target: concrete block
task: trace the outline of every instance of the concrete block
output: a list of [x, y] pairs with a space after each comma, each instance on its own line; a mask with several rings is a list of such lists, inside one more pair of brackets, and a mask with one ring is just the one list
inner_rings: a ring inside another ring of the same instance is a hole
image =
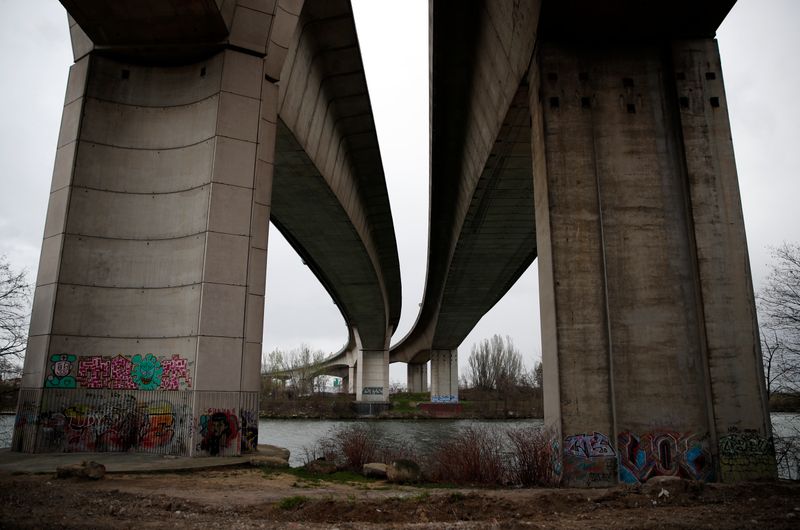
[[45, 224], [44, 238], [46, 238], [63, 233], [65, 229], [66, 217], [67, 209], [69, 201], [70, 189], [68, 186], [50, 194]]
[[263, 119], [259, 123], [258, 138], [259, 147], [258, 154], [258, 159], [268, 163], [274, 163], [276, 139], [276, 124], [267, 121]]
[[77, 61], [90, 53], [94, 48], [94, 44], [88, 36], [77, 23], [70, 25], [70, 37], [74, 60]]
[[222, 78], [223, 58], [224, 53], [220, 52], [202, 61], [179, 66], [148, 66], [123, 62], [103, 57], [95, 57], [86, 93], [93, 98], [134, 106], [151, 107], [171, 107], [189, 105], [213, 96], [219, 92]]
[[198, 340], [198, 345], [194, 388], [198, 391], [225, 391], [238, 390], [241, 385], [241, 372], [242, 368], [243, 346], [241, 338], [231, 338], [200, 336]]
[[245, 346], [244, 355], [242, 366], [242, 391], [259, 391], [261, 386], [261, 379], [260, 375], [261, 365], [261, 343], [246, 342]]
[[67, 84], [64, 103], [65, 106], [70, 103], [84, 96], [86, 88], [90, 57], [84, 57], [77, 61], [70, 67]]
[[58, 296], [54, 316], [53, 334], [104, 337], [142, 338], [179, 337], [191, 336], [197, 334], [198, 310], [200, 303], [200, 287], [196, 285], [181, 287], [153, 289], [130, 289], [67, 285], [61, 285], [58, 290]]
[[183, 192], [154, 195], [128, 194], [82, 189], [76, 189], [71, 197], [68, 233], [127, 239], [142, 239], [147, 238], [160, 239], [184, 237], [205, 231], [208, 206], [209, 185]]
[[251, 245], [252, 247], [266, 251], [269, 225], [270, 208], [256, 203], [255, 203], [253, 205], [251, 227]]
[[250, 235], [250, 216], [252, 201], [252, 190], [224, 184], [214, 183], [211, 187], [211, 201], [209, 211], [208, 229], [211, 231], [246, 236]]
[[255, 180], [254, 185], [254, 201], [262, 205], [269, 206], [271, 203], [271, 198], [274, 170], [274, 165], [259, 159], [256, 164]]
[[266, 51], [266, 45], [269, 37], [270, 29], [272, 22], [272, 15], [245, 7], [240, 4], [236, 8], [231, 26], [229, 41], [232, 45], [247, 49], [259, 54], [264, 54]]
[[280, 9], [284, 10], [291, 14], [298, 17], [300, 13], [304, 4], [304, 0], [279, 0], [278, 4], [279, 4]]
[[61, 260], [60, 281], [68, 284], [91, 285], [104, 287], [147, 288], [176, 287], [202, 282], [205, 233], [182, 238], [146, 240], [112, 239], [67, 235]]
[[208, 140], [184, 147], [166, 150], [124, 149], [106, 145], [80, 142], [74, 174], [74, 184], [101, 190], [138, 193], [163, 193], [184, 191], [201, 186], [210, 182], [213, 165], [215, 139]]
[[[220, 96], [214, 96], [192, 104], [169, 107], [146, 107], [123, 105], [117, 103], [87, 98], [81, 135], [82, 140], [125, 148], [152, 149], [168, 149], [184, 147], [198, 143], [213, 137], [216, 131], [217, 111], [222, 105]], [[69, 105], [76, 105], [77, 101]], [[229, 95], [229, 97], [242, 97]]]
[[23, 388], [42, 388], [44, 384], [44, 373], [49, 335], [41, 335], [37, 336], [29, 336], [25, 354], [24, 366], [21, 384]]
[[259, 99], [261, 90], [262, 81], [263, 59], [237, 51], [228, 50], [224, 52], [224, 63], [223, 67], [221, 89], [228, 92], [252, 98]]
[[204, 283], [202, 287], [203, 292], [200, 319], [200, 327], [199, 334], [218, 337], [242, 338], [244, 333], [245, 303], [245, 287], [208, 283]]
[[196, 357], [197, 343], [197, 336], [170, 338], [144, 338], [90, 337], [51, 335], [48, 355], [70, 353], [84, 356], [89, 355], [112, 356], [122, 354], [127, 356], [153, 354], [157, 356], [171, 357], [175, 355], [188, 360], [192, 368]]
[[55, 158], [52, 178], [51, 183], [51, 192], [59, 190], [71, 184], [73, 177], [73, 169], [78, 142], [71, 142], [57, 149]]
[[274, 42], [270, 41], [267, 51], [267, 55], [265, 61], [264, 73], [272, 79], [280, 79], [282, 70], [287, 56], [288, 50], [280, 46]]
[[264, 296], [249, 294], [247, 296], [246, 320], [245, 337], [247, 342], [258, 343], [262, 342], [264, 319], [264, 305], [265, 301]]
[[276, 0], [238, 0], [238, 5], [262, 12], [271, 14], [274, 13], [275, 8], [276, 4]]
[[248, 286], [248, 293], [264, 296], [265, 292], [267, 257], [267, 251], [263, 249], [251, 248], [249, 255]]
[[77, 140], [81, 122], [81, 113], [83, 109], [84, 98], [79, 98], [64, 106], [62, 116], [57, 145], [58, 148]]
[[247, 284], [249, 241], [249, 237], [212, 232], [208, 232], [204, 266], [203, 271], [203, 281], [223, 284], [243, 286]]
[[46, 285], [36, 286], [34, 293], [34, 297], [31, 312], [29, 334], [30, 336], [45, 335], [51, 332], [57, 288], [57, 284], [52, 283]]
[[249, 188], [253, 188], [254, 180], [254, 171], [256, 160], [256, 143], [233, 139], [222, 136], [217, 136], [213, 167], [213, 181]]
[[265, 79], [262, 81], [261, 96], [261, 118], [271, 123], [277, 123], [279, 87], [275, 84]]
[[237, 95], [227, 92], [221, 92], [219, 98], [219, 107], [217, 127], [217, 134], [228, 137], [252, 142], [256, 142], [258, 138], [260, 104], [259, 100]]
[[291, 43], [291, 39], [294, 33], [298, 18], [299, 13], [294, 14], [288, 11], [284, 8], [283, 4], [279, 4], [279, 8], [276, 12], [274, 22], [269, 37], [270, 42], [274, 42], [284, 49], [288, 49]]
[[59, 234], [43, 239], [36, 281], [36, 285], [45, 285], [55, 283], [58, 279], [61, 261], [61, 251], [63, 240], [63, 235]]

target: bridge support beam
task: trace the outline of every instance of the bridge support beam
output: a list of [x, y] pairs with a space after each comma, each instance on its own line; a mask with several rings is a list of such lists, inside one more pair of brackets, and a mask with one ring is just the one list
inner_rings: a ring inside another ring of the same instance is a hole
[[458, 403], [458, 358], [457, 349], [451, 350], [431, 350], [431, 402], [436, 403]]
[[408, 363], [406, 384], [407, 384], [409, 392], [428, 392], [428, 363], [416, 364], [412, 363]]
[[[277, 85], [265, 80], [265, 60], [246, 53], [227, 49], [198, 62], [176, 66], [148, 66], [147, 61], [123, 62], [91, 53], [80, 58], [70, 70], [38, 274], [19, 408], [20, 419], [12, 441], [15, 451], [144, 451], [184, 455], [233, 455], [256, 448], [267, 239], [276, 119]], [[76, 429], [90, 419], [104, 431], [101, 437]]]
[[407, 363], [407, 387], [409, 392], [418, 393], [427, 392], [428, 388], [428, 364], [426, 363], [417, 364], [413, 363]]
[[570, 486], [603, 486], [618, 482], [639, 483], [658, 475], [676, 475], [693, 479], [733, 481], [772, 477], [775, 472], [748, 255], [719, 56], [714, 39], [602, 46], [544, 42], [531, 72], [532, 140], [544, 366], [544, 418], [561, 446], [563, 483]]
[[356, 388], [356, 402], [388, 402], [389, 398], [389, 353], [388, 348], [384, 350], [359, 350], [357, 359]]

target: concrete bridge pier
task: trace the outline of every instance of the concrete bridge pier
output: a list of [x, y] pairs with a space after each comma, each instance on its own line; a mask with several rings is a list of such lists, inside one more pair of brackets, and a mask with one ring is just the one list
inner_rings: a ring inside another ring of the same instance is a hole
[[407, 363], [407, 386], [409, 392], [420, 393], [428, 391], [428, 363]]
[[[223, 15], [214, 3], [196, 3], [189, 17], [125, 18], [127, 12], [144, 9], [140, 3], [116, 3], [112, 9], [77, 1], [63, 3], [83, 26], [71, 20], [75, 64], [70, 68], [38, 272], [13, 449], [28, 452], [138, 451], [189, 456], [238, 454], [256, 449], [267, 240], [277, 119], [278, 86], [284, 41], [271, 39], [270, 25], [228, 27], [230, 17], [273, 16], [235, 6]], [[286, 12], [279, 33], [292, 33], [297, 16]], [[197, 40], [221, 45], [196, 51], [192, 47]]]
[[620, 482], [637, 484], [662, 474], [701, 480], [751, 480], [776, 475], [747, 248], [719, 54], [713, 38], [608, 45], [543, 42], [531, 72], [532, 143], [543, 345], [545, 421], [561, 448], [563, 484], [570, 486], [603, 486]]
[[436, 403], [458, 403], [458, 358], [457, 349], [451, 350], [431, 350], [431, 402]]

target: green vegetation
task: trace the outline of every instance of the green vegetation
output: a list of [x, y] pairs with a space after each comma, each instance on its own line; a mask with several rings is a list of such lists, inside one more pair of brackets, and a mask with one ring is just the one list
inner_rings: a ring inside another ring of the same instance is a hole
[[305, 467], [291, 468], [276, 468], [265, 466], [261, 466], [262, 475], [266, 478], [273, 478], [277, 475], [283, 474], [293, 476], [306, 484], [315, 485], [325, 482], [344, 484], [359, 484], [376, 482], [375, 479], [368, 478], [358, 473], [347, 471], [340, 471], [330, 474], [321, 474], [309, 472]]
[[299, 496], [293, 496], [287, 497], [278, 502], [277, 507], [282, 510], [288, 511], [290, 510], [294, 510], [306, 504], [310, 499], [307, 497], [297, 495]]

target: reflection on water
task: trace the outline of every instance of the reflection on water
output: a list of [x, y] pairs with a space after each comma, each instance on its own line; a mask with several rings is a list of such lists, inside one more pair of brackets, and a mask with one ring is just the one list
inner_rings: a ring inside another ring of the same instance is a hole
[[455, 435], [460, 428], [468, 426], [482, 426], [492, 429], [518, 428], [532, 426], [539, 426], [543, 424], [542, 419], [528, 419], [524, 420], [363, 420], [339, 421], [317, 420], [260, 420], [259, 425], [259, 443], [285, 447], [291, 451], [290, 465], [294, 467], [305, 464], [305, 449], [313, 446], [315, 442], [337, 428], [354, 423], [366, 423], [382, 439], [390, 441], [395, 445], [408, 447], [421, 453], [441, 440]]

